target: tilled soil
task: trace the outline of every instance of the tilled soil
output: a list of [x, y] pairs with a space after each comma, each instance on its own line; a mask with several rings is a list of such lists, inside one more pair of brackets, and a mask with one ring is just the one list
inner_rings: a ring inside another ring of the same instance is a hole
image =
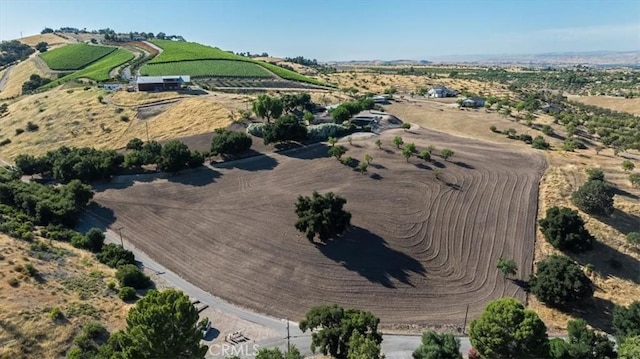
[[[495, 267], [498, 257], [513, 258], [518, 265], [518, 278], [528, 279], [532, 268], [539, 180], [546, 166], [544, 157], [532, 152], [421, 129], [412, 131], [390, 130], [381, 134], [382, 150], [373, 143], [377, 137], [340, 142], [349, 149], [346, 155], [360, 160], [368, 152], [374, 159], [364, 175], [326, 155], [328, 147], [320, 144], [279, 154], [253, 157], [177, 175], [168, 179], [103, 190], [93, 200], [108, 209], [94, 212], [113, 228], [122, 227], [127, 240], [170, 269], [211, 293], [243, 306], [281, 318], [300, 319], [311, 306], [327, 303], [370, 310], [387, 326], [462, 326], [468, 306], [470, 320], [479, 315], [488, 301], [505, 295], [525, 300], [525, 292], [511, 280], [505, 280]], [[332, 191], [348, 200], [346, 207], [353, 215], [352, 228], [344, 237], [325, 244], [311, 243], [295, 229], [294, 204], [298, 195], [309, 195], [314, 189], [322, 193]], [[455, 155], [447, 161], [436, 155], [431, 163], [412, 156], [408, 163], [390, 141], [396, 135], [402, 136], [405, 143], [414, 142], [420, 152], [430, 145], [455, 150]], [[440, 180], [434, 177], [435, 168], [441, 171]]]

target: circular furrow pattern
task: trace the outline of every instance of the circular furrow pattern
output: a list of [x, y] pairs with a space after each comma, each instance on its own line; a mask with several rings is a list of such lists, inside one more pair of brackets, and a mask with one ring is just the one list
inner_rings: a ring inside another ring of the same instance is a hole
[[[165, 180], [138, 184], [122, 189], [107, 189], [96, 194], [95, 200], [105, 208], [99, 213], [107, 224], [124, 227], [123, 234], [130, 242], [170, 269], [206, 290], [235, 303], [279, 317], [301, 318], [309, 307], [323, 302], [372, 310], [386, 324], [461, 325], [468, 304], [471, 318], [479, 314], [487, 301], [508, 294], [524, 300], [523, 291], [500, 276], [494, 266], [499, 256], [516, 259], [521, 276], [529, 276], [533, 255], [538, 181], [546, 164], [541, 156], [425, 130], [407, 132], [391, 130], [382, 134], [383, 150], [378, 150], [372, 140], [357, 141], [358, 147], [347, 145], [349, 157], [361, 158], [368, 152], [375, 158], [367, 174], [363, 175], [326, 156], [327, 147], [316, 145], [293, 153], [258, 157], [202, 169]], [[295, 230], [294, 202], [299, 194], [308, 195], [315, 190], [322, 193], [332, 191], [348, 199], [346, 209], [353, 213], [352, 228], [342, 239], [323, 244], [310, 242]], [[432, 144], [438, 148], [449, 147], [456, 155], [448, 161], [433, 157], [443, 167], [441, 180], [436, 180], [431, 170], [437, 166], [412, 157], [408, 164], [390, 144], [394, 135], [404, 136], [406, 143], [413, 142], [421, 150]], [[192, 177], [213, 179], [199, 186], [190, 185]]]

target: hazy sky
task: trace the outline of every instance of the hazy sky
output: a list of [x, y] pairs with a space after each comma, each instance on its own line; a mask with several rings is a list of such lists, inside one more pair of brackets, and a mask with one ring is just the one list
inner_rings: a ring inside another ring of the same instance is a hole
[[427, 59], [447, 55], [482, 54], [525, 54], [551, 52], [611, 50], [616, 51], [640, 51], [640, 1], [549, 0], [523, 1], [513, 0], [487, 1], [349, 0], [132, 0], [0, 0], [0, 41], [38, 33], [45, 27], [58, 28], [64, 26], [92, 29], [109, 27], [120, 32], [139, 31], [181, 35], [190, 40], [234, 51], [266, 52], [278, 56], [303, 56], [320, 60]]

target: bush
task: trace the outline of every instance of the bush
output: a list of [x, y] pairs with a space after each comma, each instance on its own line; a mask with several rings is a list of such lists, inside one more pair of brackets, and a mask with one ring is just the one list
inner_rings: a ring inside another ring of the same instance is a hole
[[112, 268], [117, 268], [124, 265], [135, 265], [135, 259], [134, 254], [130, 251], [123, 248], [122, 246], [110, 243], [103, 246], [101, 251], [97, 255], [98, 261], [102, 263], [107, 265]]
[[107, 284], [107, 288], [110, 290], [115, 290], [117, 283], [113, 281], [109, 281]]
[[541, 136], [537, 136], [533, 139], [532, 143], [532, 147], [535, 149], [546, 150], [550, 148], [550, 144]]
[[554, 135], [554, 131], [552, 127], [548, 125], [543, 125], [542, 129], [542, 133], [548, 136], [550, 136]]
[[121, 117], [120, 115], [120, 120], [123, 122], [128, 122], [130, 121], [130, 117], [127, 115], [122, 115]]
[[329, 139], [331, 137], [340, 137], [346, 135], [350, 133], [350, 129], [342, 125], [337, 124], [333, 123], [325, 123], [323, 124], [315, 125], [311, 125], [307, 127], [308, 133], [308, 139], [315, 141], [321, 141]]
[[101, 95], [100, 94], [97, 98], [99, 102], [99, 103], [103, 103], [103, 96]]
[[630, 244], [635, 245], [640, 245], [640, 232], [630, 232], [626, 235], [626, 239]]
[[528, 144], [532, 144], [533, 139], [531, 138], [533, 137], [527, 134], [520, 134], [518, 138], [522, 141]]
[[104, 244], [105, 235], [97, 228], [93, 228], [84, 235], [74, 235], [71, 239], [71, 243], [74, 247], [82, 249], [88, 250], [95, 253], [100, 252]]
[[34, 122], [29, 121], [27, 124], [26, 129], [29, 132], [34, 132], [38, 130], [39, 128], [39, 126], [38, 125], [33, 123]]
[[[640, 188], [640, 174], [638, 173], [633, 173], [629, 175], [629, 180], [633, 188]], [[1, 145], [1, 141], [0, 143]]]
[[252, 144], [252, 139], [246, 134], [242, 132], [231, 131], [224, 129], [216, 129], [211, 144], [211, 155], [236, 155], [249, 150]]
[[588, 178], [588, 181], [594, 180], [603, 181], [605, 180], [605, 175], [604, 173], [601, 169], [597, 168], [589, 168], [585, 170], [587, 174]]
[[491, 131], [495, 133], [499, 132], [496, 126], [494, 125], [492, 125], [489, 127]]
[[563, 250], [567, 250], [575, 252], [580, 252], [588, 250], [592, 248], [594, 239], [584, 226], [584, 222], [577, 212], [565, 207], [560, 208], [555, 206], [548, 209], [546, 213], [546, 217], [539, 221], [541, 230], [548, 242], [558, 249]]
[[295, 117], [291, 115], [285, 115], [275, 120], [273, 124], [267, 124], [264, 130], [264, 135], [263, 139], [265, 145], [278, 142], [295, 141], [299, 141], [307, 139], [308, 134], [307, 127], [303, 124]]
[[406, 122], [402, 124], [401, 127], [403, 129], [410, 129], [411, 126], [410, 123], [406, 123]]
[[59, 307], [54, 307], [50, 309], [48, 314], [49, 318], [50, 318], [55, 321], [55, 320], [59, 320], [64, 318], [64, 314], [62, 312]]
[[21, 128], [19, 128], [15, 130], [15, 134], [16, 136], [21, 134], [25, 132], [25, 130]]
[[133, 300], [137, 298], [137, 295], [135, 289], [131, 287], [123, 287], [119, 290], [118, 295], [118, 297], [124, 301], [129, 301]]
[[614, 195], [610, 187], [604, 181], [596, 180], [589, 180], [575, 192], [573, 192], [571, 197], [573, 202], [578, 208], [587, 213], [598, 215], [610, 215], [614, 212], [613, 199]]
[[248, 133], [254, 136], [262, 138], [264, 135], [264, 129], [266, 125], [265, 123], [252, 123], [248, 125], [247, 129], [247, 133]]
[[127, 143], [126, 148], [128, 150], [135, 150], [139, 151], [143, 150], [144, 143], [141, 139], [137, 138], [133, 138]]
[[613, 313], [613, 327], [614, 327], [617, 339], [620, 340], [628, 337], [640, 335], [640, 301], [636, 300], [629, 305], [629, 307], [615, 305]]
[[538, 263], [536, 272], [529, 282], [531, 291], [539, 300], [551, 306], [564, 306], [572, 302], [584, 299], [593, 295], [593, 290], [591, 282], [578, 265], [565, 256], [553, 255]]
[[8, 284], [12, 287], [16, 287], [19, 286], [19, 280], [16, 278], [11, 278], [8, 280]]
[[23, 266], [25, 273], [31, 277], [35, 277], [38, 273], [38, 270], [30, 263], [27, 263]]
[[8, 139], [5, 139], [1, 141], [0, 142], [0, 147], [4, 146], [11, 143], [11, 140], [7, 138]]
[[132, 287], [136, 289], [144, 289], [148, 288], [151, 284], [150, 278], [143, 273], [136, 265], [131, 264], [127, 264], [119, 267], [116, 273], [116, 277], [119, 281], [120, 287]]

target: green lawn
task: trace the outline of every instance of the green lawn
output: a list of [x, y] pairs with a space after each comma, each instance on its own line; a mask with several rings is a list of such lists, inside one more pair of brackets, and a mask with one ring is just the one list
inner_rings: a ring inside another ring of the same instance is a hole
[[103, 82], [110, 79], [109, 72], [113, 69], [131, 60], [134, 56], [129, 52], [118, 48], [116, 51], [88, 66], [82, 70], [78, 71], [63, 77], [44, 86], [43, 88], [51, 88], [71, 80], [82, 78], [87, 78], [99, 82]]
[[182, 75], [189, 75], [193, 77], [272, 77], [272, 74], [257, 64], [244, 61], [222, 60], [201, 60], [197, 61], [189, 61], [149, 64], [141, 68], [141, 74], [147, 76]]
[[72, 44], [48, 51], [40, 55], [42, 59], [46, 62], [50, 69], [55, 70], [64, 71], [79, 70], [116, 50], [115, 47], [96, 46], [80, 43], [78, 44]]

